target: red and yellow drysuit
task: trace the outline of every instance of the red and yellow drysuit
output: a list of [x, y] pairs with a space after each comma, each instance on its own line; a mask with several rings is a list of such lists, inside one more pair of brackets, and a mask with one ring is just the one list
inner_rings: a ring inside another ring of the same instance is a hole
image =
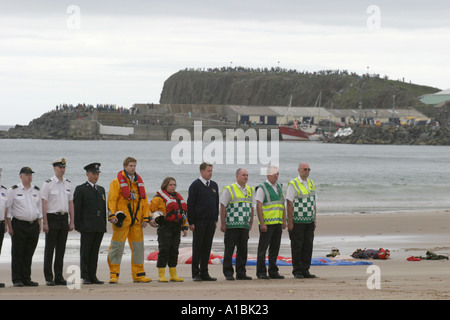
[[108, 198], [108, 207], [109, 213], [108, 220], [112, 220], [117, 212], [122, 211], [126, 216], [121, 227], [119, 227], [113, 224], [113, 234], [111, 243], [108, 254], [108, 262], [110, 270], [110, 283], [117, 283], [120, 272], [120, 265], [124, 250], [126, 238], [127, 239], [132, 253], [131, 261], [133, 282], [148, 282], [152, 280], [145, 277], [144, 264], [144, 250], [143, 231], [142, 222], [149, 222], [149, 208], [142, 178], [136, 174], [136, 181], [131, 181], [124, 171], [120, 171], [117, 178], [111, 181]]

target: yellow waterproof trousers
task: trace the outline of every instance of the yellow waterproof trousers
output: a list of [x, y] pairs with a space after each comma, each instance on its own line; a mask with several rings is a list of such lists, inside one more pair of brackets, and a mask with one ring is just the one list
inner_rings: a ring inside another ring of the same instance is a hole
[[110, 270], [110, 279], [118, 278], [120, 273], [120, 266], [124, 250], [126, 238], [127, 239], [132, 253], [131, 260], [132, 273], [133, 281], [139, 281], [145, 278], [144, 263], [144, 252], [143, 231], [140, 223], [137, 222], [132, 225], [125, 225], [120, 228], [113, 225], [113, 234], [111, 243], [108, 254], [108, 263]]

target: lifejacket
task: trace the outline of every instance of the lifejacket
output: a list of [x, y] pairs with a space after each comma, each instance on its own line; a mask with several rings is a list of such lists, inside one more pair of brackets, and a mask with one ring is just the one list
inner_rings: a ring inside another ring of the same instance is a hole
[[180, 194], [175, 192], [175, 197], [167, 192], [168, 191], [162, 190], [157, 191], [157, 195], [161, 197], [165, 202], [166, 208], [166, 212], [165, 217], [167, 221], [183, 221], [184, 217], [183, 216], [187, 211], [187, 206], [186, 202]]
[[[119, 180], [119, 184], [122, 192], [123, 197], [128, 200], [132, 200], [132, 198], [129, 185], [127, 181], [128, 176], [126, 172], [123, 170], [118, 173], [117, 178]], [[146, 192], [142, 178], [136, 173], [135, 172], [135, 176], [137, 180], [138, 184], [139, 195], [141, 199], [146, 199]]]

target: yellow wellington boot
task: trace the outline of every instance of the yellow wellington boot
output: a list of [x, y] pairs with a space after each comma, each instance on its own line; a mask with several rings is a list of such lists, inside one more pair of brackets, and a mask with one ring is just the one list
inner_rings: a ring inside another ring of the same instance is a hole
[[158, 281], [161, 282], [168, 282], [168, 280], [165, 276], [165, 268], [158, 268], [158, 274], [159, 276]]
[[172, 267], [170, 268], [169, 269], [170, 277], [170, 281], [178, 282], [182, 282], [185, 280], [183, 279], [178, 277], [177, 274], [176, 267]]

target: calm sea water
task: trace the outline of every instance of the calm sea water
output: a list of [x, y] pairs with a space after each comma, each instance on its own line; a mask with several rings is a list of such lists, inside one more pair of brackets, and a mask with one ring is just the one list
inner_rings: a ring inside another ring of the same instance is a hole
[[[279, 153], [280, 180], [286, 189], [288, 181], [297, 175], [297, 166], [299, 162], [308, 162], [312, 170], [310, 176], [315, 181], [319, 195], [318, 206], [319, 214], [371, 212], [382, 212], [398, 210], [450, 209], [450, 146], [418, 146], [350, 145], [301, 142], [279, 142]], [[99, 183], [109, 190], [109, 184], [121, 169], [124, 158], [132, 156], [138, 159], [137, 171], [144, 179], [149, 196], [152, 196], [166, 176], [176, 177], [179, 192], [185, 195], [191, 182], [200, 176], [197, 163], [175, 165], [171, 154], [175, 147], [180, 146], [178, 142], [164, 141], [72, 141], [50, 140], [0, 140], [1, 155], [0, 166], [3, 170], [1, 184], [8, 187], [19, 182], [19, 172], [21, 167], [30, 166], [35, 172], [32, 180], [35, 185], [41, 186], [45, 180], [53, 175], [51, 161], [59, 157], [65, 157], [68, 164], [65, 176], [76, 185], [83, 183], [86, 177], [83, 168], [87, 163], [100, 162], [102, 171]], [[236, 156], [243, 152], [249, 154], [248, 144], [244, 152], [241, 147], [235, 154], [235, 158], [226, 160], [226, 148], [215, 152], [223, 152], [223, 164], [215, 164], [213, 178], [221, 189], [234, 181], [235, 171], [238, 167], [245, 167], [249, 172], [249, 184], [256, 185], [264, 181], [266, 177], [259, 174], [262, 160], [256, 156], [256, 164], [250, 164], [250, 159], [255, 160], [254, 155], [247, 156], [243, 164], [238, 164]], [[200, 149], [196, 149], [192, 143], [192, 162], [194, 162], [195, 153], [200, 156], [210, 144], [204, 141]], [[269, 144], [269, 159], [274, 159]]]

